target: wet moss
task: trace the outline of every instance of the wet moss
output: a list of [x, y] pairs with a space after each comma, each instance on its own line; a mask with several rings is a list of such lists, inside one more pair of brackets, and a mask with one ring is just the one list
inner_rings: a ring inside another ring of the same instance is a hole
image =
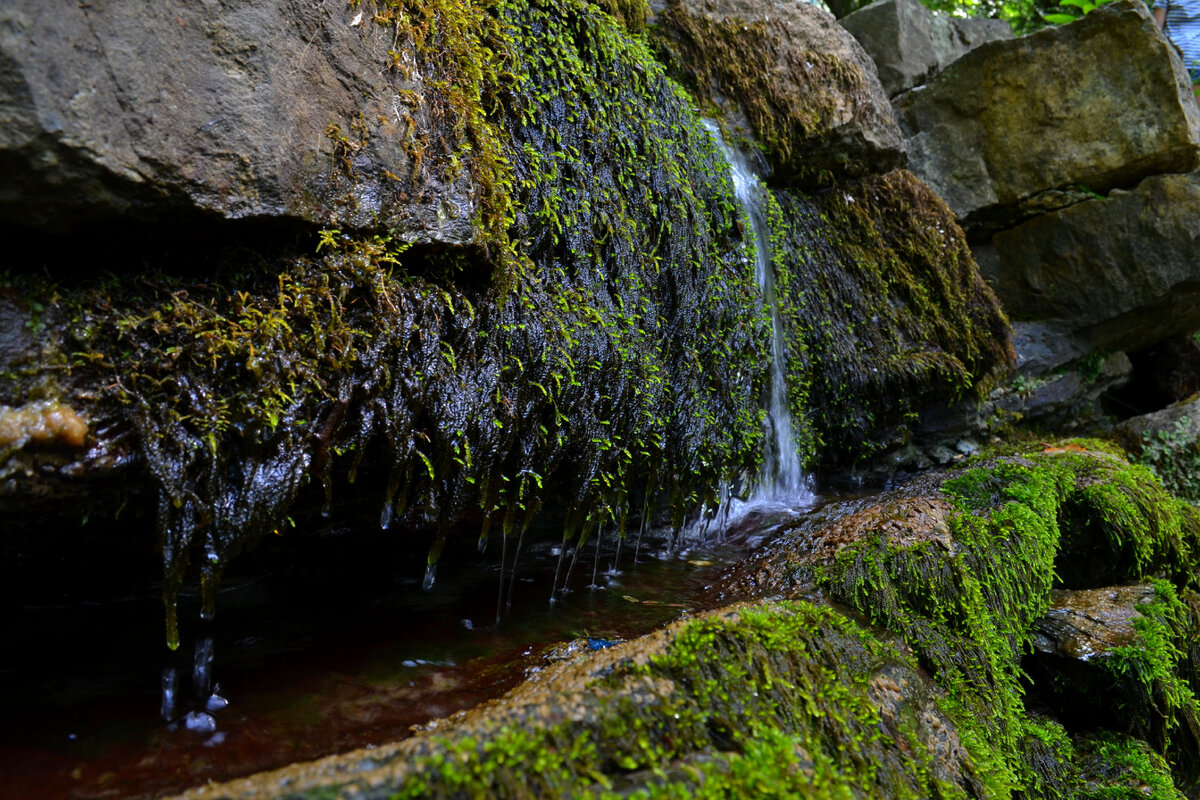
[[[1070, 751], [1053, 730], [1031, 728], [1023, 699], [1021, 658], [1030, 646], [1033, 626], [1048, 608], [1063, 534], [1059, 526], [1067, 508], [1090, 522], [1097, 547], [1106, 548], [1120, 567], [1114, 576], [1116, 583], [1162, 572], [1186, 583], [1194, 578], [1179, 566], [1191, 562], [1191, 549], [1180, 531], [1189, 524], [1186, 505], [1170, 497], [1149, 471], [1109, 454], [1072, 443], [1038, 452], [986, 461], [961, 471], [942, 483], [942, 492], [958, 506], [960, 513], [950, 520], [951, 545], [936, 540], [902, 545], [874, 535], [846, 548], [818, 570], [816, 580], [835, 599], [857, 609], [910, 644], [920, 662], [948, 692], [947, 703], [964, 744], [976, 760], [990, 796], [1006, 796], [1014, 792], [1071, 796]], [[1130, 671], [1140, 676], [1146, 691], [1160, 693], [1139, 709], [1159, 708], [1159, 713], [1136, 717], [1154, 730], [1137, 730], [1163, 753], [1191, 753], [1191, 747], [1173, 747], [1165, 730], [1189, 729], [1194, 700], [1178, 677], [1183, 671], [1180, 652], [1166, 647], [1155, 609], [1146, 609], [1142, 644], [1130, 651]], [[1164, 600], [1162, 615], [1170, 616], [1174, 631], [1184, 628], [1179, 605]], [[1192, 769], [1187, 755], [1176, 767], [1176, 778], [1189, 783]], [[1170, 583], [1162, 585], [1163, 596], [1174, 598]]]
[[1081, 737], [1077, 746], [1081, 768], [1082, 785], [1076, 796], [1084, 800], [1121, 800], [1125, 798], [1149, 798], [1153, 800], [1179, 800], [1185, 796], [1174, 786], [1169, 767], [1163, 757], [1154, 751], [1142, 740], [1116, 733], [1108, 733], [1095, 736]]
[[1189, 681], [1197, 678], [1187, 661], [1186, 646], [1195, 636], [1195, 619], [1181, 601], [1175, 588], [1170, 582], [1155, 581], [1155, 596], [1153, 602], [1137, 606], [1140, 615], [1132, 622], [1139, 638], [1136, 643], [1116, 648], [1100, 663], [1114, 677], [1119, 709], [1129, 722], [1128, 733], [1150, 744], [1154, 751], [1167, 757], [1180, 788], [1193, 794], [1200, 783], [1200, 765], [1194, 762], [1200, 751], [1200, 707]]
[[956, 400], [980, 398], [1015, 360], [1006, 318], [992, 292], [984, 285], [962, 234], [945, 204], [909, 172], [895, 171], [812, 196], [776, 190], [777, 211], [771, 216], [773, 257], [779, 279], [781, 309], [793, 348], [791, 355], [793, 407], [797, 419], [806, 419], [819, 440], [823, 462], [849, 464], [907, 441], [925, 409], [950, 406]]
[[597, 6], [619, 21], [632, 33], [641, 33], [645, 28], [649, 12], [649, 0], [597, 0]]

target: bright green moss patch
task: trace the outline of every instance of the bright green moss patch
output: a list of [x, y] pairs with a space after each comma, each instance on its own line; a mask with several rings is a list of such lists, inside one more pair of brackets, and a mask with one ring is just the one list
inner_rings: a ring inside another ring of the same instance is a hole
[[[1112, 567], [1112, 583], [1141, 578], [1158, 570], [1190, 580], [1181, 565], [1194, 563], [1182, 532], [1189, 518], [1184, 504], [1169, 496], [1151, 472], [1106, 453], [1091, 452], [1070, 444], [1040, 452], [988, 461], [963, 470], [942, 484], [942, 492], [961, 509], [950, 521], [952, 546], [936, 540], [900, 546], [881, 536], [866, 536], [819, 569], [818, 582], [833, 598], [860, 610], [876, 623], [904, 637], [920, 661], [949, 693], [949, 707], [993, 797], [1040, 788], [1058, 796], [1070, 796], [1069, 748], [1053, 730], [1030, 728], [1023, 700], [1021, 659], [1029, 647], [1035, 622], [1047, 611], [1064, 533], [1059, 524], [1070, 524], [1077, 544], [1083, 536]], [[1137, 704], [1146, 730], [1136, 730], [1161, 752], [1192, 753], [1192, 747], [1172, 747], [1169, 731], [1192, 730], [1195, 700], [1179, 676], [1185, 666], [1163, 626], [1177, 633], [1185, 627], [1183, 611], [1169, 583], [1160, 584], [1160, 603], [1145, 609], [1137, 627], [1144, 641], [1112, 665], [1125, 668], [1144, 691]], [[1194, 764], [1175, 764], [1178, 778], [1189, 781]]]
[[1167, 488], [1175, 495], [1195, 504], [1200, 503], [1200, 433], [1196, 430], [1191, 418], [1186, 416], [1176, 420], [1172, 426], [1146, 430], [1136, 448], [1137, 460], [1153, 469], [1160, 477]]
[[1176, 773], [1185, 776], [1184, 785], [1193, 789], [1200, 775], [1200, 765], [1193, 761], [1200, 752], [1200, 707], [1188, 679], [1198, 677], [1186, 659], [1186, 645], [1196, 639], [1195, 618], [1180, 600], [1174, 586], [1166, 581], [1156, 581], [1154, 602], [1138, 606], [1139, 616], [1133, 623], [1138, 635], [1138, 643], [1114, 649], [1102, 662], [1102, 667], [1115, 678], [1118, 685], [1118, 708], [1130, 722], [1129, 732], [1150, 743], [1158, 753], [1179, 754], [1174, 758], [1168, 757]]
[[1175, 787], [1168, 764], [1143, 741], [1129, 736], [1110, 733], [1081, 738], [1077, 746], [1083, 782], [1076, 796], [1082, 800], [1130, 800], [1134, 798], [1147, 798], [1151, 800], [1181, 800], [1185, 795]]

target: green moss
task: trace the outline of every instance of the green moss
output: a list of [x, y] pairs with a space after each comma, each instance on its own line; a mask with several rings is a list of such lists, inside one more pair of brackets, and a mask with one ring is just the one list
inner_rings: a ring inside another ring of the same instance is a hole
[[1146, 431], [1136, 450], [1138, 460], [1153, 469], [1160, 477], [1167, 488], [1175, 495], [1195, 504], [1200, 502], [1200, 433], [1195, 430], [1190, 418], [1182, 416], [1172, 427]]
[[1030, 715], [1024, 721], [1022, 737], [1019, 743], [1018, 757], [1020, 785], [1024, 787], [1023, 796], [1048, 800], [1074, 798], [1080, 783], [1080, 778], [1075, 747], [1066, 730], [1058, 723], [1052, 720]]
[[1185, 796], [1175, 787], [1166, 761], [1143, 741], [1126, 735], [1109, 733], [1081, 738], [1078, 744], [1079, 758], [1084, 782], [1076, 796], [1083, 800], [1129, 800], [1133, 798], [1149, 798], [1153, 800], [1180, 800]]
[[[949, 696], [948, 701], [964, 744], [976, 759], [991, 797], [1041, 788], [1066, 797], [1071, 781], [1068, 749], [1050, 732], [1031, 729], [1023, 702], [1021, 658], [1029, 647], [1034, 624], [1047, 611], [1063, 535], [1060, 524], [1086, 524], [1088, 534], [1114, 567], [1113, 581], [1117, 583], [1166, 569], [1183, 581], [1192, 579], [1180, 566], [1191, 562], [1189, 548], [1180, 533], [1188, 517], [1185, 506], [1169, 496], [1149, 471], [1105, 453], [1088, 451], [1076, 442], [1042, 452], [979, 462], [942, 483], [942, 491], [960, 510], [949, 521], [952, 546], [934, 540], [899, 546], [880, 536], [868, 537], [846, 548], [818, 572], [818, 583], [835, 599], [861, 611], [874, 622], [902, 636]], [[1129, 669], [1155, 696], [1166, 722], [1146, 721], [1173, 731], [1194, 714], [1190, 691], [1175, 676], [1180, 674], [1179, 652], [1163, 650], [1159, 622], [1138, 622], [1144, 641], [1130, 653]], [[1182, 629], [1181, 606], [1163, 601], [1167, 605], [1142, 612], [1170, 616], [1173, 631]], [[1169, 735], [1155, 740], [1161, 752], [1170, 749]], [[1174, 598], [1168, 583], [1159, 591]]]
[[596, 0], [596, 5], [622, 23], [631, 33], [639, 33], [644, 30], [649, 12], [649, 0]]
[[[1188, 752], [1194, 755], [1200, 748], [1200, 707], [1186, 678], [1188, 670], [1184, 646], [1195, 638], [1194, 620], [1180, 599], [1173, 585], [1161, 580], [1155, 582], [1155, 598], [1153, 602], [1137, 606], [1140, 616], [1132, 621], [1138, 636], [1137, 643], [1113, 649], [1101, 665], [1117, 679], [1122, 708], [1130, 722], [1131, 733], [1149, 742], [1158, 753]], [[1177, 774], [1184, 774], [1190, 787], [1200, 778], [1200, 766], [1177, 758], [1173, 766]], [[1189, 748], [1180, 747], [1176, 739], [1186, 738]]]
[[823, 444], [821, 455], [825, 461], [852, 462], [907, 440], [923, 410], [983, 396], [1014, 361], [1006, 319], [991, 291], [984, 284], [952, 212], [926, 187], [908, 172], [896, 171], [811, 197], [784, 191], [774, 192], [778, 211], [771, 216], [773, 253], [788, 341], [796, 343], [791, 364], [794, 410], [802, 414]]

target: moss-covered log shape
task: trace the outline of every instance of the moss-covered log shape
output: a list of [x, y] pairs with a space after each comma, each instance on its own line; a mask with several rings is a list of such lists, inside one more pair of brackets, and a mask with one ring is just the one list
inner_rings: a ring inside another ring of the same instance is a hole
[[[1196, 796], [1194, 621], [1181, 597], [1194, 576], [1198, 520], [1146, 470], [1083, 441], [1037, 451], [986, 460], [886, 495], [832, 526], [806, 522], [741, 570], [728, 587], [752, 577], [759, 592], [790, 597], [734, 606], [674, 624], [654, 635], [546, 668], [501, 700], [430, 725], [414, 739], [196, 791], [190, 797], [716, 797], [1071, 798]], [[1123, 580], [1158, 574], [1155, 598], [1132, 624], [1141, 636], [1122, 647], [1110, 665], [1129, 701], [1107, 729], [1071, 730], [1039, 709], [1049, 695], [1024, 685], [1021, 664], [1038, 621], [1048, 607], [1064, 529], [1087, 518], [1095, 546], [1111, 555]], [[1085, 514], [1063, 514], [1069, 504]]]
[[911, 660], [895, 642], [881, 642], [865, 628], [824, 605], [801, 601], [723, 609], [574, 662], [553, 664], [501, 700], [434, 725], [412, 740], [188, 793], [191, 798], [303, 797], [382, 798], [487, 797], [715, 797], [914, 798], [979, 796], [978, 776], [948, 719]]

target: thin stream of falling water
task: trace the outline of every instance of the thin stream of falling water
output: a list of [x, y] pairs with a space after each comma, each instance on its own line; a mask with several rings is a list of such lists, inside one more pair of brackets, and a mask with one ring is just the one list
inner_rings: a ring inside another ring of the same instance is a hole
[[760, 200], [761, 192], [765, 190], [744, 153], [726, 143], [716, 123], [706, 120], [705, 125], [729, 162], [736, 198], [748, 221], [755, 252], [755, 273], [771, 323], [771, 358], [768, 390], [764, 405], [766, 410], [763, 464], [749, 500], [729, 499], [717, 513], [723, 530], [730, 514], [740, 516], [755, 508], [776, 507], [808, 508], [816, 501], [809, 478], [804, 473], [797, 449], [787, 390], [787, 351], [769, 248], [770, 234]]

